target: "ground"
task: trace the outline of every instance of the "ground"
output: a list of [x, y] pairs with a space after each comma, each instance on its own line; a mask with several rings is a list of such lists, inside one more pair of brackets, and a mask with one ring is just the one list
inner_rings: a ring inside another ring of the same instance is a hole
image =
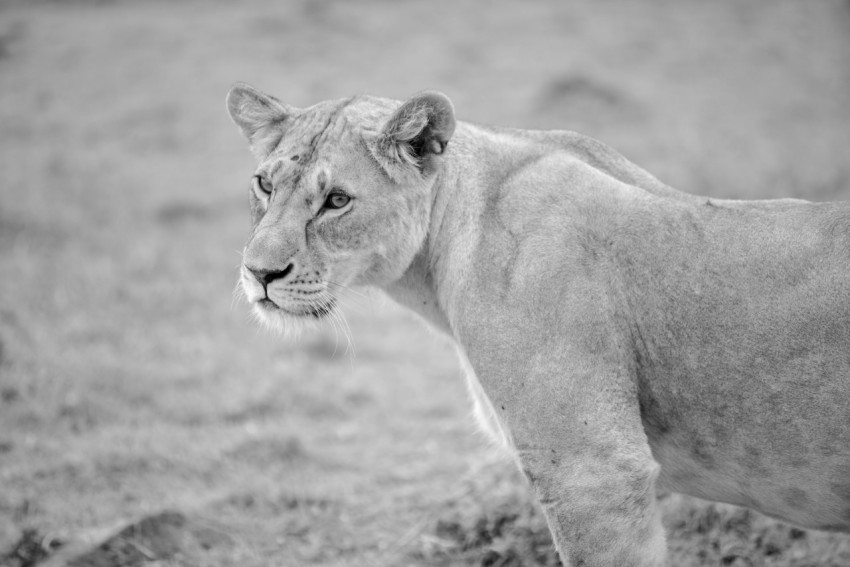
[[[363, 92], [402, 98], [424, 88], [443, 89], [453, 100], [460, 119], [517, 127], [573, 129], [601, 139], [676, 188], [716, 197], [840, 199], [850, 197], [850, 3], [838, 0], [733, 2], [590, 0], [578, 2], [344, 1], [209, 1], [4, 0], [0, 10], [0, 565], [17, 567], [78, 557], [71, 565], [405, 566], [556, 565], [551, 542], [523, 481], [475, 429], [453, 349], [378, 294], [357, 290], [345, 300], [353, 347], [340, 331], [323, 325], [295, 340], [267, 335], [250, 321], [245, 306], [231, 301], [240, 251], [248, 230], [247, 188], [253, 160], [223, 107], [230, 83], [246, 80], [296, 106]], [[662, 499], [674, 565], [835, 566], [850, 564], [849, 538], [799, 530], [742, 510], [672, 496]]]

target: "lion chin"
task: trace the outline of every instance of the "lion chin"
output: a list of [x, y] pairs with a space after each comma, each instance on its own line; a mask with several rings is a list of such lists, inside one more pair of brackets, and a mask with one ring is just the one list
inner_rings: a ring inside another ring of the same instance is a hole
[[278, 334], [290, 337], [298, 336], [306, 328], [312, 328], [318, 322], [331, 315], [335, 307], [335, 303], [312, 305], [303, 310], [296, 311], [279, 306], [272, 300], [265, 298], [254, 303], [252, 311], [255, 319], [266, 328]]

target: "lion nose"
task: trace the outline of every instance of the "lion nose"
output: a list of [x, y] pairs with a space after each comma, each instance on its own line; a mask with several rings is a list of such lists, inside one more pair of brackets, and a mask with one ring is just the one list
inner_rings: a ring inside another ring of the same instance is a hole
[[293, 264], [291, 263], [282, 270], [266, 270], [253, 268], [246, 266], [246, 268], [264, 287], [276, 280], [286, 277], [293, 269]]

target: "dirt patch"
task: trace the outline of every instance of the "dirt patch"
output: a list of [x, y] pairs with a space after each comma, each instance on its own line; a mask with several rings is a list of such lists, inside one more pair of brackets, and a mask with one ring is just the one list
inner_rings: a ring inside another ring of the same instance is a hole
[[[10, 404], [20, 399], [20, 391], [16, 388], [12, 386], [5, 386], [0, 389], [0, 399], [3, 403]], [[0, 361], [2, 361], [1, 357]]]
[[[474, 487], [461, 497], [447, 502], [439, 517], [417, 538], [408, 555], [417, 565], [446, 566], [554, 567], [560, 565], [546, 522], [530, 493], [517, 484], [516, 472], [507, 470], [489, 481], [474, 481]], [[850, 566], [850, 541], [844, 535], [805, 530], [773, 521], [753, 511], [729, 505], [708, 503], [676, 495], [658, 499], [667, 533], [668, 564], [684, 567], [748, 566], [775, 567]]]
[[617, 86], [583, 74], [570, 74], [552, 80], [542, 88], [538, 97], [537, 106], [538, 113], [553, 117], [557, 121], [575, 128], [599, 126], [612, 120], [637, 120], [647, 113], [640, 103]]
[[412, 546], [408, 557], [417, 565], [440, 566], [558, 567], [562, 565], [557, 555], [545, 518], [532, 499], [527, 484], [520, 479], [519, 473], [506, 462], [484, 471], [470, 475], [469, 484], [463, 494], [446, 501], [438, 516]]
[[155, 218], [157, 222], [163, 225], [171, 226], [183, 224], [190, 222], [195, 222], [207, 220], [211, 217], [211, 213], [209, 209], [198, 204], [181, 202], [175, 202], [163, 206], [155, 212]]
[[227, 453], [228, 458], [241, 462], [245, 461], [267, 466], [274, 462], [291, 463], [310, 459], [301, 441], [293, 436], [284, 438], [273, 438], [251, 439], [238, 445]]
[[591, 101], [596, 104], [615, 106], [622, 104], [626, 99], [618, 89], [583, 75], [569, 75], [553, 81], [544, 89], [543, 102], [544, 106], [553, 106], [582, 100]]
[[710, 504], [680, 496], [672, 496], [662, 502], [665, 518], [670, 564], [703, 567], [719, 565], [772, 567], [837, 566], [850, 564], [850, 543], [845, 536], [801, 529], [770, 520], [753, 511], [722, 504]]
[[12, 58], [15, 51], [15, 45], [24, 37], [25, 31], [24, 24], [17, 22], [8, 27], [4, 30], [0, 30], [0, 61]]
[[508, 567], [561, 567], [562, 563], [557, 556], [550, 533], [543, 518], [532, 506], [520, 507], [505, 505], [473, 520], [441, 520], [436, 524], [433, 538], [429, 542], [424, 555], [443, 555], [463, 558], [472, 565]]
[[194, 565], [205, 564], [200, 558], [203, 554], [222, 545], [233, 545], [233, 537], [211, 522], [187, 516], [180, 512], [169, 510], [148, 516], [130, 524], [113, 533], [99, 529], [81, 532], [71, 537], [59, 539], [44, 536], [35, 530], [28, 531], [8, 554], [0, 557], [0, 567], [140, 567], [146, 565]]
[[[22, 220], [11, 218], [0, 214], [0, 243], [12, 243], [16, 237], [26, 230], [26, 225]], [[0, 60], [2, 60], [4, 56], [4, 45], [2, 36], [0, 36]]]
[[23, 531], [22, 535], [18, 541], [14, 543], [10, 550], [0, 556], [0, 566], [5, 567], [34, 567], [48, 557], [63, 544], [60, 540], [54, 539], [41, 533], [34, 529], [28, 529]]
[[150, 561], [171, 559], [179, 553], [182, 547], [181, 542], [187, 522], [186, 516], [178, 512], [167, 511], [141, 520], [128, 526], [102, 543], [96, 548], [69, 561], [68, 567], [131, 567], [140, 566]]
[[239, 409], [228, 412], [222, 415], [222, 421], [228, 424], [235, 425], [240, 425], [254, 421], [261, 421], [276, 417], [282, 414], [285, 406], [277, 400], [259, 400], [247, 404]]

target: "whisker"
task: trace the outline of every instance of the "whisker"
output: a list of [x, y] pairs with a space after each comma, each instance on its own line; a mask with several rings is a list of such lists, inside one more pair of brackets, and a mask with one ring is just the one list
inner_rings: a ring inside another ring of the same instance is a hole
[[231, 311], [235, 308], [236, 303], [241, 300], [247, 300], [247, 296], [245, 291], [242, 285], [241, 286], [241, 281], [237, 280], [234, 289], [232, 293], [231, 303], [230, 307]]
[[341, 302], [349, 306], [357, 307], [355, 309], [361, 313], [370, 313], [374, 311], [374, 307], [373, 298], [346, 287], [338, 284], [333, 284], [333, 282], [327, 282], [331, 285], [335, 285], [339, 287], [341, 292], [335, 297]]
[[340, 289], [331, 290], [340, 304], [350, 308], [355, 312], [362, 314], [370, 314], [374, 313], [375, 309], [374, 301], [370, 298], [365, 298], [348, 293], [348, 290]]
[[371, 300], [370, 296], [362, 292], [358, 291], [353, 288], [349, 286], [332, 281], [326, 279], [327, 283], [328, 283], [367, 300]]
[[346, 351], [349, 355], [352, 362], [356, 356], [356, 347], [354, 342], [353, 335], [346, 317], [342, 309], [338, 309], [337, 311], [344, 330], [347, 341], [347, 346]]
[[331, 327], [333, 328], [335, 337], [335, 343], [334, 350], [332, 354], [333, 358], [336, 354], [339, 345], [339, 330], [340, 332], [338, 317], [333, 306], [333, 297], [327, 298], [327, 292], [323, 292], [318, 295], [331, 323]]
[[362, 303], [359, 303], [354, 299], [340, 295], [336, 296], [336, 300], [339, 305], [351, 310], [357, 313], [362, 314], [368, 314], [372, 312], [370, 306], [363, 305]]
[[[353, 358], [355, 356], [356, 350], [351, 331], [344, 313], [341, 309], [334, 307], [328, 313], [333, 323], [340, 329], [347, 341], [347, 345], [346, 352]], [[327, 305], [334, 305], [338, 302], [336, 297], [328, 290], [323, 290], [320, 295], [320, 300]]]

